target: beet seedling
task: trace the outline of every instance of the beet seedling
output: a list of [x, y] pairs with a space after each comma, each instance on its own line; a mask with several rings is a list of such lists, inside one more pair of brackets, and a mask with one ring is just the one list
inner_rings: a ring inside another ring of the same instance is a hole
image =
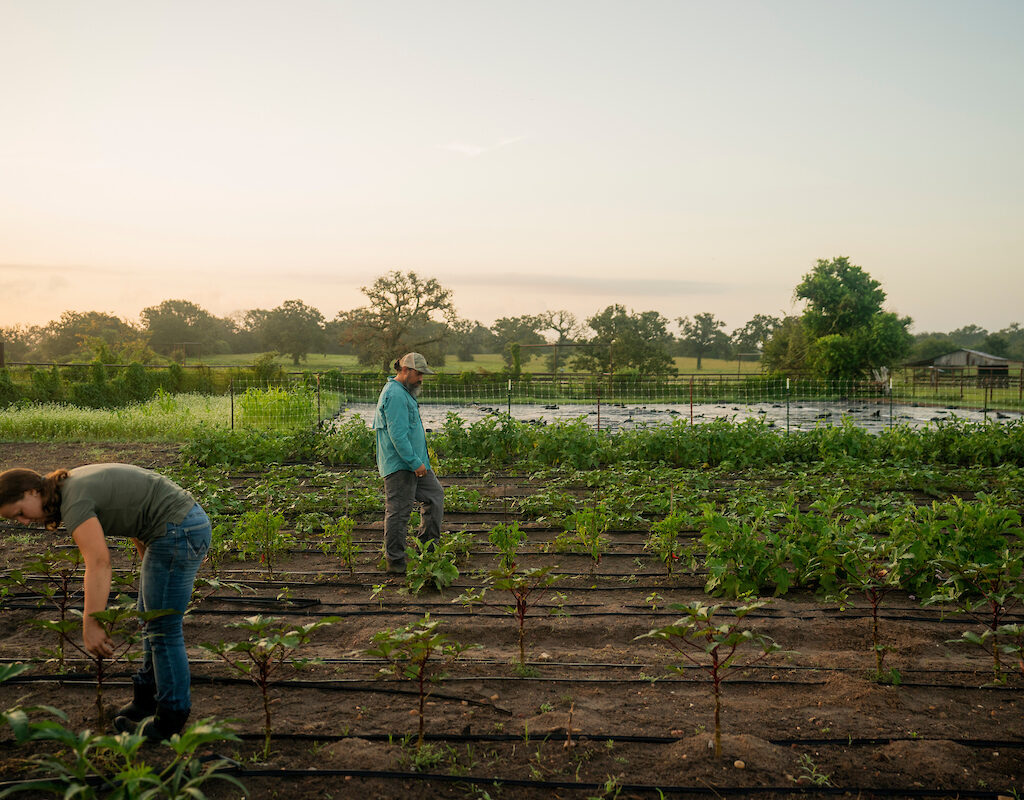
[[381, 669], [382, 674], [393, 675], [413, 681], [418, 689], [418, 733], [417, 748], [423, 744], [425, 701], [429, 695], [428, 684], [440, 682], [445, 676], [443, 670], [460, 657], [465, 650], [478, 648], [480, 645], [465, 645], [449, 640], [446, 634], [438, 632], [439, 621], [431, 620], [428, 612], [422, 619], [403, 627], [381, 631], [372, 637], [373, 647], [366, 649], [367, 655], [384, 659], [389, 665]]
[[[739, 630], [739, 623], [749, 613], [766, 605], [762, 602], [754, 602], [732, 610], [733, 620], [715, 625], [713, 618], [720, 609], [721, 605], [707, 606], [695, 601], [691, 604], [673, 604], [669, 607], [686, 615], [670, 625], [654, 629], [636, 638], [651, 638], [663, 641], [682, 656], [685, 661], [670, 665], [669, 670], [682, 674], [693, 665], [705, 671], [711, 680], [715, 706], [714, 717], [715, 728], [714, 741], [715, 758], [721, 757], [721, 726], [720, 722], [722, 686], [733, 668], [738, 666], [749, 667], [781, 649], [771, 638], [746, 630]], [[748, 647], [755, 648], [754, 656], [740, 664], [738, 650]]]
[[[483, 587], [478, 590], [466, 592], [454, 601], [470, 607], [476, 603], [499, 609], [513, 617], [518, 625], [519, 664], [522, 669], [526, 668], [525, 647], [525, 622], [530, 610], [539, 604], [554, 584], [560, 580], [562, 576], [551, 573], [555, 566], [522, 570], [508, 569], [491, 571]], [[509, 605], [489, 601], [488, 594], [491, 591], [511, 593], [513, 604]]]
[[264, 740], [263, 759], [269, 757], [272, 732], [270, 687], [277, 682], [277, 674], [285, 666], [298, 670], [321, 662], [320, 659], [299, 657], [295, 651], [309, 643], [315, 631], [339, 621], [341, 617], [327, 617], [295, 628], [281, 623], [279, 618], [256, 615], [237, 623], [229, 623], [228, 627], [236, 628], [250, 635], [247, 639], [231, 643], [203, 643], [199, 645], [220, 658], [233, 670], [248, 677], [260, 691], [264, 709]]

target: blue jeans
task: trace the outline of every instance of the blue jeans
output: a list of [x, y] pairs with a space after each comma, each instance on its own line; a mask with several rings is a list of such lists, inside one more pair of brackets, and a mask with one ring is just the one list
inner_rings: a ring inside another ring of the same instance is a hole
[[164, 535], [147, 544], [141, 566], [138, 605], [140, 611], [170, 610], [174, 612], [146, 622], [143, 640], [143, 662], [133, 681], [144, 687], [154, 686], [157, 704], [170, 710], [186, 711], [191, 708], [190, 673], [182, 629], [183, 615], [191, 598], [195, 577], [211, 543], [211, 523], [205, 511], [197, 503], [180, 524], [168, 523]]

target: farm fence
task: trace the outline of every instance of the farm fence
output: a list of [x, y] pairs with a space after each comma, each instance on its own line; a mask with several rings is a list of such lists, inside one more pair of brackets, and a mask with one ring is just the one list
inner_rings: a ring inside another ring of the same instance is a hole
[[[644, 423], [652, 421], [640, 411], [658, 411], [698, 422], [734, 412], [743, 417], [768, 414], [789, 430], [793, 409], [821, 405], [814, 424], [839, 424], [847, 411], [867, 411], [878, 426], [891, 427], [910, 418], [901, 412], [909, 407], [999, 416], [1024, 412], [1024, 381], [958, 376], [954, 379], [919, 381], [909, 376], [881, 381], [828, 381], [819, 379], [728, 375], [691, 375], [651, 378], [580, 375], [534, 375], [513, 379], [502, 375], [465, 374], [432, 376], [424, 382], [419, 401], [422, 410], [474, 416], [498, 412], [518, 416], [540, 410], [563, 409], [563, 415], [589, 416], [597, 427], [625, 410], [630, 422]], [[229, 386], [231, 427], [304, 428], [319, 426], [355, 407], [365, 418], [386, 380], [379, 374], [347, 374], [334, 371], [327, 373], [306, 373], [270, 380], [233, 379]]]

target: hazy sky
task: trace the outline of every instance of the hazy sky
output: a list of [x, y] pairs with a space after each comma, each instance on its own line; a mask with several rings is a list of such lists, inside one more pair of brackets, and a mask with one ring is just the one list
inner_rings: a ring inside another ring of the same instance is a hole
[[710, 311], [734, 329], [757, 313], [796, 312], [791, 291], [818, 258], [846, 255], [884, 284], [890, 309], [915, 318], [914, 330], [948, 330], [973, 322], [993, 331], [1024, 318], [1024, 3], [1019, 0], [772, 0], [744, 2], [701, 0], [277, 0], [0, 0], [0, 325], [45, 323], [65, 310], [102, 310], [135, 320], [142, 308], [170, 298], [187, 298], [220, 315], [297, 298], [317, 307], [328, 317], [364, 303], [359, 288], [390, 269], [413, 270], [451, 287], [460, 315], [489, 324], [498, 317], [565, 308], [584, 318], [613, 303], [675, 317]]

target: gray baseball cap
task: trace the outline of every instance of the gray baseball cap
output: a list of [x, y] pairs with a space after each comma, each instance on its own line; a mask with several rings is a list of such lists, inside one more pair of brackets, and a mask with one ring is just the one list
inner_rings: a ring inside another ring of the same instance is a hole
[[396, 371], [402, 367], [411, 368], [423, 374], [436, 374], [428, 366], [425, 358], [421, 353], [411, 352], [406, 354], [396, 361], [393, 365]]

